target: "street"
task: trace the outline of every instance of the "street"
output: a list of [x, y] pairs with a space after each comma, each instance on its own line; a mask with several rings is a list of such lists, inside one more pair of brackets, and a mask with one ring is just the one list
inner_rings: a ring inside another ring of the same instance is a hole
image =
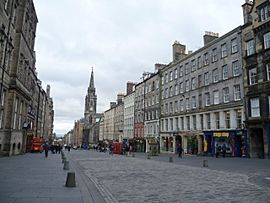
[[[162, 155], [148, 158], [146, 154], [142, 153], [136, 153], [135, 156], [113, 155], [94, 151], [74, 150], [64, 152], [70, 164], [70, 171], [74, 171], [76, 175], [76, 188], [64, 188], [67, 171], [63, 171], [63, 167], [60, 154], [50, 154], [47, 160], [43, 154], [29, 154], [12, 157], [6, 157], [0, 158], [0, 202], [59, 202], [111, 202], [228, 202], [269, 202], [270, 194], [270, 161], [266, 159], [244, 159], [201, 157], [191, 156], [185, 155], [182, 159], [174, 155]], [[202, 167], [203, 158], [207, 160], [209, 167]], [[172, 157], [173, 162], [169, 162], [169, 156]]]

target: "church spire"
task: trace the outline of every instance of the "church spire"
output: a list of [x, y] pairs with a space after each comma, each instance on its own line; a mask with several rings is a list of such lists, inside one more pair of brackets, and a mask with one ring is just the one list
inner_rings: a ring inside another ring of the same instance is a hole
[[90, 80], [89, 89], [95, 89], [94, 82], [94, 77], [93, 68], [92, 66], [91, 76]]

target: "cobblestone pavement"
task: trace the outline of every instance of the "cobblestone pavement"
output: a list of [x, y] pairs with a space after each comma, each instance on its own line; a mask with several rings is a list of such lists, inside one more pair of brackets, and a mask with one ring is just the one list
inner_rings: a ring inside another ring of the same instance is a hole
[[270, 196], [270, 188], [262, 185], [250, 180], [250, 176], [247, 172], [242, 174], [224, 170], [182, 165], [175, 162], [171, 163], [157, 160], [122, 156], [116, 155], [112, 156], [107, 154], [90, 151], [78, 151], [70, 153], [70, 157], [75, 163], [80, 165], [85, 174], [92, 180], [107, 202], [269, 202]]

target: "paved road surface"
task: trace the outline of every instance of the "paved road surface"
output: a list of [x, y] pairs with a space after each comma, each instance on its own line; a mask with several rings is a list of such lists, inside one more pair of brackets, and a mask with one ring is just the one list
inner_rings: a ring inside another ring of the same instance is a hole
[[[107, 202], [269, 202], [270, 196], [270, 181], [264, 178], [270, 176], [270, 160], [259, 160], [237, 159], [227, 158], [223, 159], [207, 158], [209, 164], [209, 168], [202, 168], [202, 157], [191, 157], [185, 156], [183, 159], [173, 156], [174, 163], [169, 163], [168, 155], [164, 155], [147, 159], [145, 154], [135, 154], [136, 158], [116, 155], [112, 156], [103, 153], [90, 151], [91, 152], [74, 151], [68, 155], [83, 171], [101, 192], [104, 198], [108, 200]], [[254, 177], [264, 179], [265, 181], [261, 181], [253, 180]]]
[[[60, 154], [52, 154], [46, 159], [43, 154], [29, 154], [11, 157], [6, 157], [0, 158], [0, 203], [28, 203], [37, 202], [70, 203], [97, 203], [130, 202], [138, 203], [143, 202], [239, 202], [270, 202], [270, 160], [221, 158], [217, 159], [211, 157], [207, 157], [209, 168], [202, 167], [202, 163], [203, 157], [187, 156], [181, 159], [174, 155], [162, 155], [148, 159], [146, 154], [136, 152], [135, 157], [128, 157], [120, 155], [113, 155], [92, 151], [73, 150], [69, 153], [65, 151], [66, 156], [70, 163], [70, 171], [75, 171], [77, 187], [73, 188], [65, 188], [65, 184], [67, 172], [63, 170], [63, 166]], [[174, 162], [169, 162], [169, 156], [172, 156]]]

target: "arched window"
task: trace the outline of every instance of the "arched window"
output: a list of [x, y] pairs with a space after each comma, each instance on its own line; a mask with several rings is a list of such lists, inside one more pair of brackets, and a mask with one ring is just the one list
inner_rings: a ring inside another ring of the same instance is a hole
[[17, 144], [13, 143], [13, 150], [15, 150], [16, 145]]
[[0, 152], [2, 149], [2, 144], [0, 144]]
[[18, 150], [20, 150], [21, 145], [20, 141], [17, 146]]

